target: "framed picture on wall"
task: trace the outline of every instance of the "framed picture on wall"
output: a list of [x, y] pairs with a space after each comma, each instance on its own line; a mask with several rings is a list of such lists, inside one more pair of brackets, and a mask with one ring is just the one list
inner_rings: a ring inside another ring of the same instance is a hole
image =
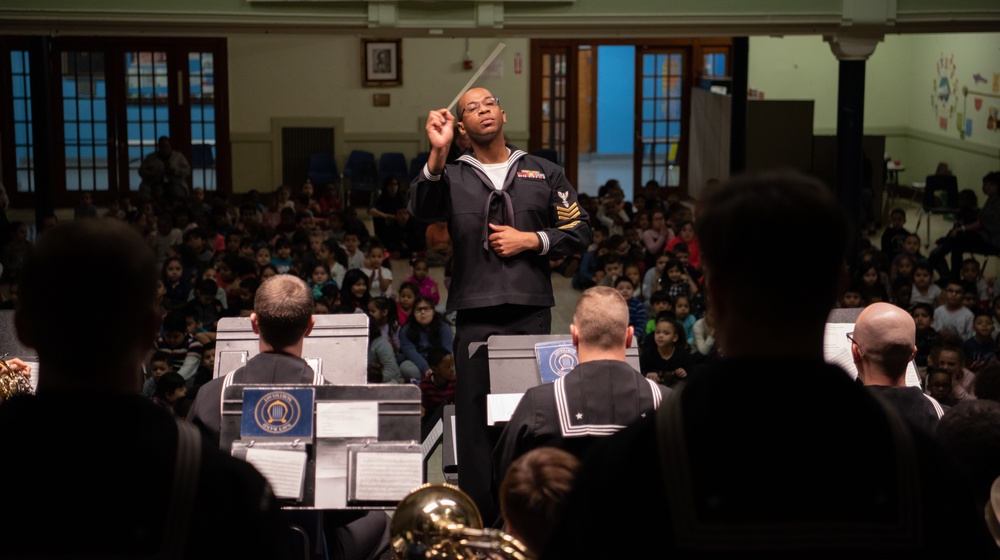
[[361, 55], [362, 59], [362, 84], [366, 87], [375, 87], [398, 86], [402, 85], [401, 62], [401, 39], [388, 40], [382, 39], [362, 39]]

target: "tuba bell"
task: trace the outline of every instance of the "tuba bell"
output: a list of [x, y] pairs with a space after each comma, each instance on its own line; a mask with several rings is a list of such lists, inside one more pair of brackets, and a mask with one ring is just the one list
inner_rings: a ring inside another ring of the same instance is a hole
[[34, 393], [29, 380], [21, 374], [13, 371], [6, 361], [7, 354], [5, 352], [0, 358], [0, 404], [17, 395], [25, 394], [30, 395]]
[[480, 512], [470, 497], [457, 487], [447, 484], [424, 484], [411, 492], [399, 502], [392, 517], [391, 528], [392, 547], [398, 560], [409, 560], [427, 558], [462, 560], [483, 558], [529, 560], [533, 558], [523, 543], [512, 536], [492, 528], [484, 528]]

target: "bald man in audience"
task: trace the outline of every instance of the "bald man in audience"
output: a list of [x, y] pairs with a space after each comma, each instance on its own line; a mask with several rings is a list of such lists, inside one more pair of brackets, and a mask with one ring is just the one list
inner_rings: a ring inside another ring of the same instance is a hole
[[916, 354], [915, 335], [915, 324], [911, 315], [898, 306], [882, 302], [868, 305], [858, 316], [851, 338], [852, 357], [858, 372], [858, 378], [869, 391], [880, 396], [899, 411], [906, 420], [928, 433], [932, 433], [943, 413], [941, 405], [918, 387], [907, 387], [906, 382], [906, 370]]

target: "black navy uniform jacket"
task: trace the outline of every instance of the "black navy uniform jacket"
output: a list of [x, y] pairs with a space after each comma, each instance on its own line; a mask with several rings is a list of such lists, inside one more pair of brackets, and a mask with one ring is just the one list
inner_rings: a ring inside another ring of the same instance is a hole
[[[843, 370], [816, 358], [728, 358], [712, 365], [669, 397], [655, 414], [595, 443], [540, 558], [655, 558], [884, 559], [998, 558], [1000, 553], [953, 458], [922, 430], [912, 429], [896, 413], [855, 382]], [[595, 503], [608, 512], [653, 512], [640, 515], [593, 515]]]
[[562, 447], [581, 458], [596, 438], [610, 435], [639, 419], [651, 414], [669, 393], [670, 389], [647, 379], [625, 362], [614, 360], [597, 360], [579, 364], [569, 373], [553, 382], [529, 388], [519, 402], [505, 427], [493, 454], [495, 482], [499, 485], [510, 463], [529, 450], [544, 446]]
[[[455, 262], [447, 303], [448, 310], [474, 309], [505, 304], [552, 307], [555, 302], [551, 287], [549, 259], [583, 252], [593, 242], [588, 215], [578, 204], [576, 191], [566, 178], [562, 168], [548, 160], [528, 154], [508, 144], [510, 151], [503, 191], [497, 191], [478, 160], [469, 151], [447, 166], [441, 175], [430, 175], [426, 165], [411, 184], [409, 210], [416, 218], [432, 221], [448, 221]], [[524, 232], [536, 232], [542, 245], [540, 251], [526, 251], [512, 257], [499, 257], [488, 245], [490, 232], [488, 224], [507, 225]]]

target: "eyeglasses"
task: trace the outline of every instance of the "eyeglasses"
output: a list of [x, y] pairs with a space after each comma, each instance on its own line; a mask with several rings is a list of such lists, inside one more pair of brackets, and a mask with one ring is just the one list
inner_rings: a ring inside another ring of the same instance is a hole
[[474, 101], [469, 103], [463, 107], [459, 117], [460, 119], [465, 112], [475, 112], [481, 107], [486, 107], [491, 109], [499, 104], [499, 98], [495, 97], [488, 97], [480, 101]]
[[854, 332], [849, 332], [845, 334], [847, 338], [852, 344], [857, 345], [862, 356], [864, 356], [864, 352], [860, 345], [854, 340], [853, 336]]
[[417, 307], [416, 309], [415, 307], [415, 312], [429, 312], [433, 310], [431, 307]]

